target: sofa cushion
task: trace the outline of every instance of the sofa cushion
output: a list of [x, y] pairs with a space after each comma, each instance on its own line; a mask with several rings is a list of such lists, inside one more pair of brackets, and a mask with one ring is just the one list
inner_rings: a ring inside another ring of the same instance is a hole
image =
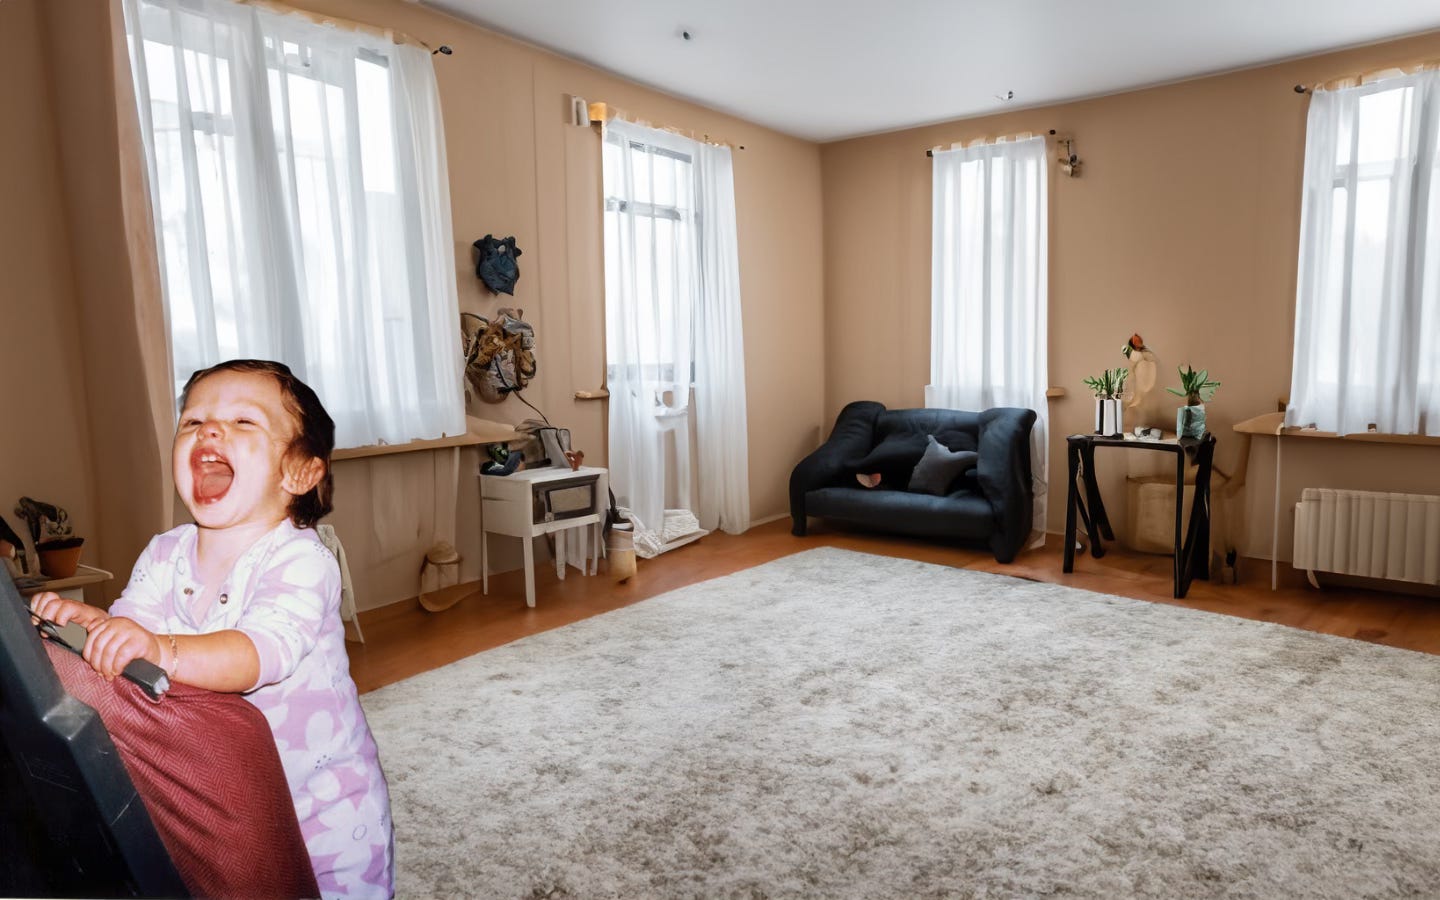
[[934, 435], [941, 444], [951, 451], [978, 451], [979, 425], [977, 413], [944, 409], [923, 408], [888, 410], [881, 411], [875, 419], [873, 439], [877, 448], [889, 442], [903, 442], [898, 445], [912, 448], [914, 454], [902, 475], [887, 479], [886, 487], [908, 488], [909, 477], [925, 450], [930, 435]]
[[961, 473], [976, 466], [978, 462], [978, 455], [975, 451], [963, 450], [953, 451], [944, 446], [934, 435], [929, 435], [924, 453], [914, 469], [909, 480], [908, 490], [940, 496], [946, 495]]
[[944, 497], [896, 490], [864, 490], [857, 487], [827, 487], [808, 492], [806, 496], [807, 513], [818, 517], [843, 520], [900, 534], [947, 539], [984, 540], [996, 529], [992, 507], [983, 496], [974, 491], [958, 490]]
[[942, 430], [935, 434], [940, 444], [952, 451], [969, 451], [973, 452], [978, 450], [978, 442], [976, 434], [962, 431], [948, 430]]
[[877, 442], [888, 435], [903, 433], [934, 434], [950, 447], [949, 434], [966, 434], [971, 444], [965, 447], [951, 445], [951, 449], [976, 449], [973, 442], [979, 439], [979, 414], [974, 412], [929, 408], [916, 409], [895, 409], [880, 411], [875, 420], [875, 438]]
[[886, 487], [904, 489], [908, 483], [911, 473], [925, 452], [928, 437], [923, 434], [906, 433], [890, 435], [881, 441], [865, 456], [853, 465], [857, 474], [881, 474], [883, 483]]

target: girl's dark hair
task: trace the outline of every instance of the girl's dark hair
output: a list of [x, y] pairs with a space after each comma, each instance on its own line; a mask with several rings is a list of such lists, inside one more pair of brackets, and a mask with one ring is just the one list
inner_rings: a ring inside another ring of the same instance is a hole
[[293, 374], [289, 367], [281, 362], [236, 358], [196, 372], [187, 380], [180, 397], [180, 409], [184, 409], [192, 387], [207, 377], [222, 372], [252, 373], [270, 375], [278, 382], [285, 407], [294, 417], [299, 427], [297, 434], [288, 447], [287, 452], [321, 460], [324, 465], [324, 473], [315, 487], [305, 494], [293, 497], [288, 509], [291, 521], [298, 528], [312, 527], [332, 510], [333, 481], [330, 462], [335, 442], [334, 422], [313, 390]]

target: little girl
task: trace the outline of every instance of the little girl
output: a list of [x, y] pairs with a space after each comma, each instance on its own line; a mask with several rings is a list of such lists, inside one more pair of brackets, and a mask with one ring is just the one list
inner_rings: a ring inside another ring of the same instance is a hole
[[47, 592], [32, 603], [35, 614], [61, 624], [76, 620], [90, 631], [83, 656], [101, 676], [112, 679], [133, 659], [144, 658], [166, 670], [172, 680], [216, 691], [241, 692], [264, 713], [272, 729], [318, 884], [324, 896], [385, 897], [394, 895], [393, 844], [387, 786], [348, 665], [339, 610], [341, 585], [338, 564], [311, 527], [332, 509], [329, 464], [335, 425], [312, 390], [280, 363], [236, 359], [195, 373], [185, 386], [172, 457], [175, 488], [195, 521], [153, 538], [136, 563], [128, 587], [107, 613]]

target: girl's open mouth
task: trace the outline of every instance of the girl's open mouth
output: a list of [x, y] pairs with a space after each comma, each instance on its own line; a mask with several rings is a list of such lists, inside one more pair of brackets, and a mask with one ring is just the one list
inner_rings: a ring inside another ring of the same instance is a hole
[[223, 498], [228, 491], [233, 481], [234, 471], [226, 459], [212, 448], [196, 447], [191, 456], [190, 462], [194, 487], [194, 499], [200, 504], [209, 504], [217, 502]]

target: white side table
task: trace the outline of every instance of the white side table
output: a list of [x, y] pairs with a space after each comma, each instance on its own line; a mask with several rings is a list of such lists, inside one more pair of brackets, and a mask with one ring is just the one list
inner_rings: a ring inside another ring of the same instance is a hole
[[[481, 475], [482, 589], [488, 595], [488, 536], [493, 533], [520, 538], [523, 546], [527, 606], [535, 607], [533, 541], [538, 536], [578, 529], [581, 551], [580, 568], [584, 574], [594, 574], [598, 569], [604, 519], [608, 506], [608, 471], [604, 468], [583, 466], [576, 470], [562, 466], [519, 471], [507, 476]], [[566, 574], [565, 541], [556, 540], [556, 576], [563, 580]]]

